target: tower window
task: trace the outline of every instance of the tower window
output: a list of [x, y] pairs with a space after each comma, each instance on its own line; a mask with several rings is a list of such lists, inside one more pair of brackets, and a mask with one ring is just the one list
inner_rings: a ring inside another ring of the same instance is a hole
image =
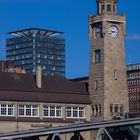
[[101, 104], [99, 104], [99, 111], [98, 109], [99, 113], [98, 111], [99, 115], [101, 115]]
[[95, 112], [94, 105], [90, 106], [92, 107], [92, 112], [94, 116], [95, 114]]
[[95, 63], [99, 63], [101, 60], [101, 50], [95, 50]]
[[120, 109], [120, 113], [124, 113], [124, 108], [123, 104], [121, 104]]
[[118, 71], [116, 70], [114, 70], [114, 79], [117, 80], [118, 76]]
[[113, 12], [115, 13], [116, 12], [116, 8], [114, 4], [113, 6]]
[[95, 80], [95, 89], [97, 92], [98, 88], [98, 82], [99, 81]]
[[96, 117], [98, 114], [98, 107], [96, 103], [95, 108], [96, 113], [95, 111], [96, 115], [95, 113]]
[[108, 4], [107, 7], [107, 12], [111, 12], [111, 5]]
[[105, 8], [104, 9], [104, 5], [101, 5], [101, 15], [103, 13]]
[[113, 104], [110, 104], [110, 113], [113, 113]]
[[118, 109], [118, 105], [116, 104], [114, 109], [115, 113], [117, 113], [119, 108]]

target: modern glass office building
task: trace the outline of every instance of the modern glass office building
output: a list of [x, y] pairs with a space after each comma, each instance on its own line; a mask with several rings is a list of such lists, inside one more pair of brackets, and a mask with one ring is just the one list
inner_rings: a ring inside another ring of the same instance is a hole
[[55, 31], [46, 29], [34, 28], [29, 28], [25, 29], [12, 32], [9, 32], [10, 37], [8, 37], [6, 44], [6, 59], [9, 60], [13, 60], [14, 62], [15, 67], [20, 67], [25, 69], [26, 73], [31, 74], [35, 74], [35, 70], [37, 66], [41, 66], [43, 71], [44, 76], [45, 75], [55, 75], [64, 76], [65, 74], [65, 39], [58, 36], [61, 34], [63, 34], [63, 32]]

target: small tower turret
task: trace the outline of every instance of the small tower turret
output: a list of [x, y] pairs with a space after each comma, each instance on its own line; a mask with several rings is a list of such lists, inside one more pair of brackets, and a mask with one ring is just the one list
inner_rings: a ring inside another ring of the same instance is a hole
[[97, 13], [98, 15], [107, 14], [116, 14], [117, 12], [117, 6], [116, 6], [118, 2], [118, 0], [97, 0]]

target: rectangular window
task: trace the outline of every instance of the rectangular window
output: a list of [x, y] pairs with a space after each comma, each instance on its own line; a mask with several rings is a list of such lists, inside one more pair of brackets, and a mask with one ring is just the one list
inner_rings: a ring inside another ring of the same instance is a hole
[[118, 71], [116, 70], [114, 70], [114, 79], [117, 80], [118, 76]]
[[114, 14], [116, 11], [116, 7], [117, 6], [113, 5], [113, 10]]
[[101, 14], [105, 13], [104, 12], [104, 5], [101, 5]]
[[95, 80], [95, 91], [99, 90], [98, 89], [98, 82], [99, 81]]
[[98, 109], [98, 114], [100, 117], [102, 109], [101, 108], [101, 104], [99, 104]]
[[71, 107], [67, 107], [67, 116], [69, 119], [72, 115], [72, 108]]
[[110, 113], [113, 113], [113, 104], [110, 104]]
[[85, 118], [85, 108], [83, 107], [72, 107], [68, 106], [66, 110], [66, 114], [67, 118]]
[[83, 107], [79, 107], [79, 117], [81, 118], [86, 115], [84, 115], [85, 112]]
[[74, 118], [78, 117], [78, 107], [73, 107], [73, 116]]
[[120, 106], [120, 113], [122, 113], [123, 115], [124, 111], [124, 105], [122, 103]]
[[19, 116], [24, 117], [38, 117], [39, 115], [39, 109], [38, 105], [19, 105], [19, 111], [18, 109], [19, 115]]
[[14, 116], [14, 105], [0, 104], [0, 116]]
[[115, 113], [119, 112], [118, 104], [116, 104], [114, 110]]
[[50, 109], [50, 117], [54, 117], [55, 115], [55, 107], [51, 106]]
[[99, 50], [95, 50], [95, 63], [100, 63], [101, 59], [101, 50], [97, 49]]
[[43, 115], [44, 117], [48, 117], [55, 118], [53, 117], [58, 118], [62, 118], [62, 107], [60, 106], [43, 106]]
[[111, 12], [111, 5], [109, 3], [107, 6], [107, 12]]
[[49, 107], [48, 106], [44, 106], [43, 109], [44, 116], [49, 116]]
[[6, 116], [7, 112], [7, 105], [1, 105], [1, 115]]

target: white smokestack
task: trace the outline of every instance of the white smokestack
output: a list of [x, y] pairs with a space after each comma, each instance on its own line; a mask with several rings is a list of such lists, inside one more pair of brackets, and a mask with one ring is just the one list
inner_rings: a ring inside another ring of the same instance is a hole
[[37, 66], [36, 69], [36, 84], [38, 88], [41, 88], [41, 84], [42, 76], [42, 70], [41, 66]]

